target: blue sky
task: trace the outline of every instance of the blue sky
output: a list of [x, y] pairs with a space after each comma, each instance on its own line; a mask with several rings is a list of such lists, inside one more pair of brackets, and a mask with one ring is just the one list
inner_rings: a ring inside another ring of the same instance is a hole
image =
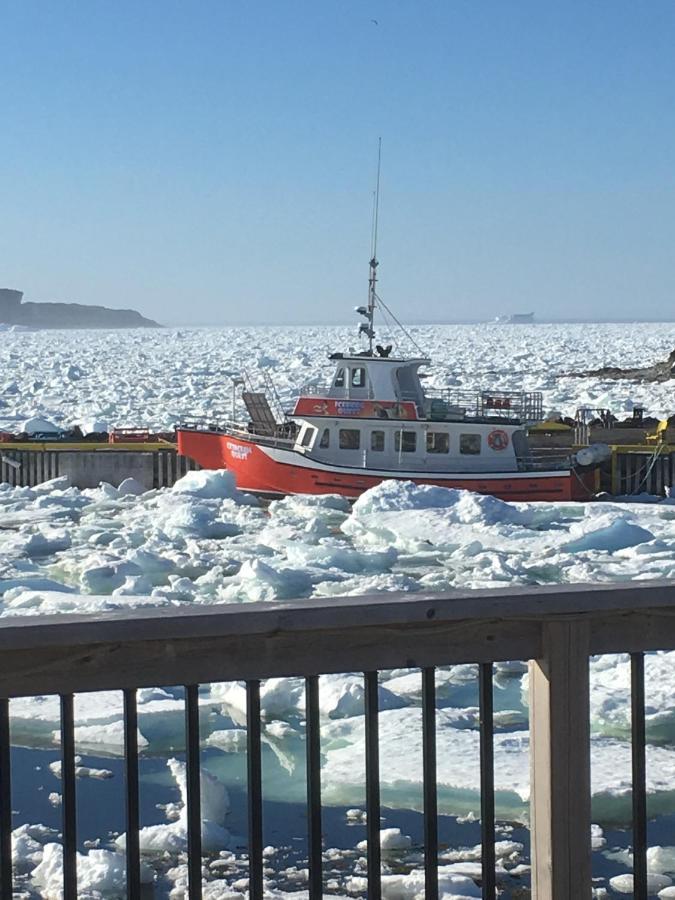
[[379, 291], [403, 319], [462, 320], [535, 309], [541, 318], [674, 317], [675, 285], [675, 4], [672, 0], [575, 2], [448, 0], [437, 2], [398, 0], [277, 0], [266, 2], [139, 0], [5, 0], [0, 6], [1, 75], [0, 80], [0, 286], [21, 288], [30, 300], [65, 300], [133, 307], [166, 323], [315, 322], [350, 321], [352, 307], [366, 298], [372, 196], [378, 135], [383, 141]]

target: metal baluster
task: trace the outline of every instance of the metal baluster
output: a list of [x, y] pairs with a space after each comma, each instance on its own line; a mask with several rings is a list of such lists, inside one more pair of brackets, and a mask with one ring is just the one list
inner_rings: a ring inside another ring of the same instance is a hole
[[137, 722], [137, 698], [135, 689], [128, 689], [123, 691], [124, 713], [125, 775], [126, 799], [126, 862], [127, 900], [140, 900], [140, 861], [139, 838], [139, 788]]
[[307, 776], [308, 832], [309, 900], [320, 900], [323, 894], [322, 843], [321, 770], [319, 700], [319, 676], [308, 676], [305, 680], [307, 747], [306, 754]]
[[438, 900], [438, 829], [437, 806], [436, 706], [435, 667], [422, 668], [423, 757], [424, 826], [425, 868], [425, 900]]
[[632, 777], [633, 874], [634, 882], [633, 894], [634, 900], [647, 900], [647, 858], [646, 767], [645, 700], [644, 665], [644, 653], [631, 653], [631, 725]]
[[368, 900], [380, 900], [381, 894], [380, 806], [378, 691], [378, 672], [368, 672], [364, 674], [365, 690], [365, 720], [366, 740], [365, 744], [367, 828], [368, 882]]
[[11, 839], [12, 823], [11, 788], [11, 772], [9, 710], [9, 700], [1, 698], [0, 703], [0, 893], [2, 897], [12, 897], [12, 886], [13, 880]]
[[201, 797], [200, 747], [199, 726], [198, 685], [187, 685], [185, 690], [186, 760], [187, 804], [188, 864], [188, 882], [189, 900], [201, 900], [202, 896]]
[[494, 900], [496, 887], [495, 874], [495, 811], [494, 788], [494, 743], [493, 708], [493, 663], [480, 663], [479, 669], [480, 745], [481, 816], [482, 884], [482, 900]]
[[248, 782], [248, 820], [249, 842], [249, 900], [263, 900], [263, 823], [262, 790], [261, 739], [260, 706], [260, 681], [254, 680], [247, 682], [247, 760]]
[[77, 828], [75, 774], [74, 719], [73, 694], [60, 696], [61, 718], [61, 760], [63, 859], [63, 886], [64, 900], [77, 900], [77, 861], [76, 857], [77, 839]]

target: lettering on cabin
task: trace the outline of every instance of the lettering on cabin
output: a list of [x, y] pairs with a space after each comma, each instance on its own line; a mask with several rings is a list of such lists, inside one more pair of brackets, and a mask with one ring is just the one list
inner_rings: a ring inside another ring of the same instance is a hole
[[297, 400], [294, 415], [335, 416], [340, 416], [360, 418], [406, 419], [412, 420], [417, 418], [415, 404], [411, 402], [401, 401], [386, 401], [317, 399], [302, 397]]
[[338, 415], [353, 416], [360, 416], [364, 405], [362, 401], [336, 401], [335, 405], [336, 411]]

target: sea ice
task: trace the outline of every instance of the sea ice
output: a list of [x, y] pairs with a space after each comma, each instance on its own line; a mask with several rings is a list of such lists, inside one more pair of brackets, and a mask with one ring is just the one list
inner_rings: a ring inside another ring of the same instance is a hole
[[671, 846], [650, 846], [647, 851], [647, 867], [650, 872], [658, 874], [675, 874], [675, 847]]
[[[380, 846], [383, 852], [392, 852], [408, 850], [412, 847], [412, 839], [407, 835], [403, 834], [399, 828], [388, 828], [380, 830]], [[357, 843], [357, 849], [367, 853], [367, 840]]]
[[186, 494], [207, 499], [228, 499], [251, 505], [257, 505], [257, 500], [251, 495], [240, 492], [236, 489], [234, 476], [231, 472], [224, 470], [201, 470], [199, 471], [190, 471], [175, 483], [172, 489], [174, 494]]
[[[341, 497], [289, 497], [263, 507], [237, 490], [230, 472], [191, 472], [171, 489], [141, 492], [133, 485], [78, 491], [61, 478], [32, 489], [0, 485], [0, 615], [105, 611], [136, 606], [278, 600], [293, 597], [330, 597], [376, 590], [446, 590], [509, 585], [675, 577], [675, 515], [670, 504], [607, 503], [585, 506], [569, 503], [509, 503], [448, 489], [389, 483], [366, 493], [352, 507]], [[349, 335], [346, 329], [303, 328], [299, 329], [237, 329], [227, 332], [181, 330], [139, 335], [129, 333], [48, 335], [3, 333], [0, 352], [3, 380], [0, 426], [17, 430], [30, 418], [59, 430], [79, 422], [87, 431], [121, 424], [167, 429], [189, 413], [215, 418], [223, 400], [223, 371], [238, 371], [242, 358], [273, 367], [282, 403], [292, 403], [302, 381], [322, 382], [322, 355]], [[495, 389], [544, 389], [545, 405], [570, 415], [577, 406], [609, 405], [618, 411], [646, 402], [650, 412], [662, 416], [672, 412], [672, 385], [634, 385], [564, 377], [564, 371], [602, 364], [609, 344], [617, 365], [634, 365], [665, 357], [675, 344], [674, 326], [525, 326], [528, 352], [514, 350], [511, 328], [488, 326], [415, 327], [415, 336], [439, 358], [429, 386], [472, 389], [489, 381]], [[594, 791], [610, 811], [629, 809], [629, 662], [615, 656], [591, 660]], [[478, 789], [476, 711], [470, 686], [475, 667], [439, 669], [439, 782], [442, 801], [458, 813], [477, 809]], [[361, 675], [349, 674], [321, 679], [326, 797], [361, 804], [363, 733]], [[382, 741], [388, 764], [382, 783], [388, 799], [408, 799], [420, 776], [420, 679], [417, 670], [383, 674], [380, 692]], [[673, 790], [675, 723], [672, 653], [646, 656], [647, 724], [649, 747], [649, 793], [670, 796]], [[264, 740], [289, 772], [302, 756], [303, 683], [279, 678], [262, 684]], [[526, 710], [498, 709], [495, 758], [499, 806], [521, 814], [529, 791]], [[202, 692], [203, 735], [209, 746], [233, 753], [245, 749], [245, 732], [228, 719], [244, 720], [242, 689], [215, 686]], [[181, 738], [183, 700], [166, 691], [152, 696], [139, 693], [139, 739], [143, 748], [160, 753]], [[109, 703], [96, 693], [77, 715], [77, 746], [120, 753], [122, 734], [120, 697]], [[60, 726], [56, 697], [12, 701], [13, 732], [25, 746], [42, 746]], [[501, 670], [495, 685], [516, 691], [523, 664]], [[147, 835], [149, 844], [173, 840], [181, 846], [180, 829]], [[55, 365], [38, 373], [31, 361], [43, 357], [47, 346]], [[213, 819], [215, 844], [228, 842], [222, 821]], [[669, 865], [654, 849], [652, 870]], [[500, 355], [500, 372], [493, 372], [495, 352]], [[181, 820], [152, 827], [164, 830]], [[388, 890], [405, 890], [396, 880]]]
[[[584, 530], [583, 534], [561, 548], [568, 552], [599, 551], [606, 552], [613, 552], [624, 549], [653, 540], [654, 536], [651, 532], [620, 517], [592, 530]], [[572, 535], [578, 530], [580, 526], [574, 526], [569, 530]]]
[[29, 435], [33, 435], [39, 433], [58, 434], [61, 429], [53, 423], [45, 419], [35, 417], [25, 421], [19, 430]]
[[[6, 405], [1, 411], [0, 428], [16, 425], [31, 417], [44, 418], [63, 428], [80, 423], [87, 431], [122, 425], [170, 431], [179, 419], [203, 416], [210, 420], [231, 414], [223, 410], [228, 373], [240, 373], [244, 364], [253, 378], [262, 367], [271, 370], [282, 405], [291, 404], [303, 383], [322, 384], [333, 374], [326, 355], [354, 344], [353, 327], [298, 327], [158, 330], [154, 332], [116, 331], [33, 332], [3, 331], [0, 359]], [[675, 345], [675, 329], [672, 324], [536, 324], [519, 326], [515, 342], [513, 326], [488, 323], [481, 325], [415, 325], [409, 331], [435, 362], [428, 381], [430, 389], [543, 390], [545, 408], [573, 415], [577, 407], [609, 407], [619, 414], [642, 405], [659, 418], [672, 412], [672, 387], [667, 384], [635, 384], [590, 378], [567, 377], [567, 373], [608, 364], [637, 367], [665, 358]], [[36, 370], [34, 360], [50, 358], [54, 365]]]
[[[623, 894], [633, 894], [634, 889], [633, 884], [633, 874], [623, 874], [610, 878], [609, 885], [615, 892]], [[672, 880], [668, 877], [664, 875], [654, 874], [648, 873], [647, 880], [647, 888], [648, 894], [653, 895], [672, 885]]]
[[[85, 854], [77, 853], [78, 900], [98, 900], [102, 895], [109, 894], [117, 895], [126, 888], [126, 858], [124, 854], [112, 852], [104, 849], [91, 849]], [[62, 896], [63, 878], [62, 848], [60, 844], [49, 843], [44, 846], [41, 860], [32, 872], [32, 884], [41, 890], [42, 896], [50, 900], [57, 900]], [[141, 883], [151, 883], [154, 879], [154, 874], [148, 866], [141, 864]]]
[[[168, 852], [184, 852], [187, 848], [187, 779], [185, 763], [172, 758], [167, 761], [167, 765], [180, 793], [180, 806], [177, 820], [164, 824], [152, 825], [139, 829], [139, 840], [141, 851], [148, 854], [158, 854]], [[205, 769], [201, 769], [201, 793], [202, 845], [205, 853], [215, 852], [227, 847], [230, 841], [230, 832], [222, 825], [229, 810], [229, 797], [225, 785]], [[116, 845], [122, 850], [126, 845], [126, 834], [122, 834], [116, 840]]]

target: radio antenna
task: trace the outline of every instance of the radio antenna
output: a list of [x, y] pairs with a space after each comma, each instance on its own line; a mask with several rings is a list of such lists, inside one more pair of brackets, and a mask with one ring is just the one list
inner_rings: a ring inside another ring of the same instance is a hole
[[377, 298], [376, 286], [377, 282], [377, 269], [378, 265], [377, 254], [378, 223], [379, 215], [379, 202], [381, 159], [381, 145], [382, 141], [381, 136], [378, 140], [377, 174], [374, 196], [371, 238], [371, 258], [369, 264], [369, 276], [368, 303], [366, 308], [359, 307], [358, 311], [365, 317], [366, 321], [362, 323], [359, 329], [359, 334], [365, 334], [368, 339], [368, 355], [373, 356], [373, 344], [375, 336], [374, 325], [374, 316]]

